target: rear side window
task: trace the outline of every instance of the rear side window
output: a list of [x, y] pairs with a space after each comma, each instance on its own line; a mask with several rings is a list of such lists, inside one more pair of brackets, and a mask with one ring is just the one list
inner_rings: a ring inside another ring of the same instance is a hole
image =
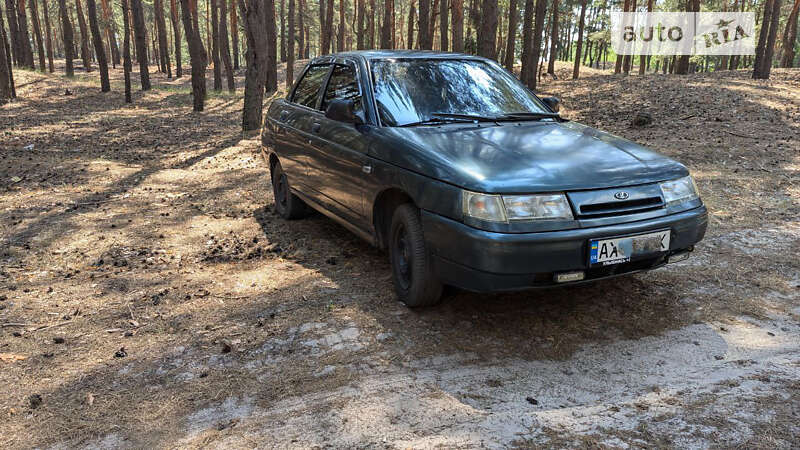
[[311, 108], [316, 107], [321, 87], [330, 68], [330, 65], [317, 65], [309, 68], [302, 79], [299, 82], [291, 101]]
[[354, 112], [358, 113], [362, 110], [361, 101], [361, 96], [354, 69], [350, 66], [342, 65], [335, 65], [323, 98], [322, 109], [324, 112], [329, 104], [333, 99], [348, 100], [354, 100]]

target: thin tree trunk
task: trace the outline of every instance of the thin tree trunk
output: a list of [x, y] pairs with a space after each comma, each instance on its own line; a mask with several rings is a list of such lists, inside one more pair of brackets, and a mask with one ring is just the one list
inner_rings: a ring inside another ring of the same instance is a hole
[[[326, 42], [325, 49], [325, 53], [333, 53], [333, 38], [334, 32], [333, 25], [334, 11], [335, 13], [334, 4], [334, 0], [328, 0], [328, 3], [326, 7], [325, 30], [326, 30], [325, 35]], [[272, 3], [274, 8], [274, 0], [264, 0]], [[265, 86], [266, 92], [270, 92], [269, 88]], [[268, 16], [268, 24], [270, 20]], [[272, 19], [273, 24], [275, 19]]]
[[213, 89], [216, 91], [222, 91], [222, 76], [221, 71], [220, 48], [219, 23], [219, 18], [217, 2], [222, 0], [210, 0], [212, 26], [212, 41], [209, 45], [212, 53], [213, 71], [213, 75], [214, 79], [213, 84]]
[[[356, 12], [356, 47], [359, 51], [365, 49], [365, 13], [364, 9], [365, 7], [364, 0], [355, 0]], [[300, 28], [302, 29], [302, 25]]]
[[21, 49], [24, 56], [24, 66], [35, 69], [35, 65], [34, 60], [30, 37], [27, 24], [27, 14], [25, 8], [25, 0], [18, 0], [17, 9], [19, 34]]
[[225, 69], [227, 81], [227, 85], [229, 92], [235, 92], [235, 83], [233, 70], [230, 53], [230, 46], [228, 37], [227, 18], [227, 0], [219, 0], [219, 35], [220, 52], [223, 65]]
[[80, 46], [80, 52], [84, 68], [87, 72], [91, 72], [91, 53], [89, 47], [89, 33], [82, 7], [80, 0], [75, 0], [77, 19], [81, 33]]
[[[644, 75], [646, 71], [646, 67], [649, 61], [648, 55], [639, 55], [640, 59], [639, 72], [640, 75]], [[649, 13], [652, 13], [654, 0], [647, 0], [647, 9]], [[728, 0], [724, 0], [725, 4]]]
[[[339, 0], [339, 30], [337, 44], [337, 52], [343, 52], [345, 48], [345, 35], [346, 31], [345, 8], [345, 0]], [[393, 13], [393, 4], [393, 0], [387, 0], [387, 1], [392, 1], [392, 8], [389, 10]], [[393, 15], [391, 14], [392, 18], [389, 23], [393, 22]]]
[[381, 30], [381, 37], [380, 48], [385, 49], [392, 49], [393, 45], [392, 20], [393, 0], [385, 0], [384, 5], [384, 15]]
[[240, 67], [239, 42], [238, 17], [238, 12], [236, 6], [236, 0], [230, 0], [230, 29], [232, 42], [233, 58], [233, 67], [234, 71], [238, 71]]
[[524, 84], [530, 84], [532, 58], [533, 28], [534, 6], [534, 0], [525, 0], [525, 8], [523, 16], [523, 46], [521, 58], [521, 68], [520, 79]]
[[37, 51], [39, 62], [39, 71], [44, 72], [47, 70], [45, 64], [45, 52], [37, 5], [37, 0], [28, 0], [30, 9], [33, 32], [37, 47]]
[[245, 56], [247, 62], [244, 95], [244, 102], [242, 126], [244, 131], [258, 130], [261, 128], [264, 90], [268, 60], [267, 42], [266, 35], [267, 9], [266, 2], [261, 0], [245, 0], [239, 5], [243, 9], [242, 16], [247, 42], [247, 48]]
[[419, 9], [418, 13], [419, 17], [418, 22], [418, 36], [419, 48], [425, 50], [432, 50], [432, 36], [429, 35], [430, 31], [431, 0], [419, 0]]
[[305, 34], [304, 13], [305, 15], [304, 0], [297, 0], [298, 4], [297, 19], [299, 36], [298, 37], [298, 59], [304, 59], [305, 55], [305, 49], [306, 43]]
[[176, 78], [182, 78], [182, 50], [180, 29], [177, 2], [176, 0], [170, 0], [170, 19], [173, 31], [176, 67]]
[[769, 25], [769, 34], [767, 38], [767, 43], [764, 56], [761, 61], [760, 78], [769, 79], [772, 65], [777, 34], [777, 30], [779, 26], [781, 4], [781, 0], [774, 0], [771, 19]]
[[325, 45], [325, 38], [326, 34], [325, 27], [325, 20], [326, 16], [325, 11], [326, 0], [319, 0], [319, 38], [319, 55], [322, 55], [328, 52], [324, 49]]
[[2, 8], [0, 5], [0, 105], [7, 103], [14, 98], [13, 71], [10, 55], [10, 47], [7, 42], [4, 21], [2, 15]]
[[8, 39], [11, 51], [11, 57], [14, 63], [19, 66], [23, 65], [24, 59], [22, 52], [20, 49], [20, 33], [18, 23], [18, 16], [16, 12], [16, 4], [14, 0], [6, 0], [6, 12], [9, 28]]
[[287, 55], [286, 54], [286, 47], [285, 10], [285, 0], [280, 0], [280, 7], [279, 11], [280, 23], [279, 35], [280, 47], [280, 62], [282, 63], [286, 62]]
[[74, 76], [74, 70], [73, 63], [74, 55], [73, 51], [74, 47], [73, 38], [73, 29], [68, 14], [66, 4], [66, 0], [59, 0], [59, 8], [62, 24], [63, 39], [66, 64], [65, 72], [68, 77]]
[[166, 73], [168, 78], [172, 78], [171, 62], [169, 55], [169, 48], [167, 40], [167, 36], [166, 23], [164, 15], [164, 7], [163, 0], [154, 0], [154, 11], [158, 34], [158, 47], [162, 72]]
[[288, 33], [287, 40], [288, 48], [287, 46], [286, 77], [285, 77], [287, 92], [293, 86], [294, 80], [293, 70], [295, 59], [294, 47], [295, 39], [295, 0], [288, 0]]
[[518, 11], [517, 0], [510, 0], [508, 26], [508, 33], [506, 45], [505, 60], [505, 66], [507, 70], [513, 73], [513, 69], [515, 60], [515, 47], [518, 22]]
[[131, 47], [130, 36], [131, 36], [130, 13], [130, 0], [121, 0], [123, 19], [123, 29], [124, 33], [123, 40], [123, 65], [125, 88], [125, 103], [132, 103], [131, 70], [132, 72]]
[[181, 16], [184, 28], [184, 32], [187, 41], [191, 64], [191, 76], [193, 100], [193, 111], [203, 111], [206, 94], [206, 81], [205, 77], [207, 62], [207, 55], [202, 43], [198, 20], [196, 0], [180, 0], [181, 6]]
[[42, 0], [43, 8], [43, 13], [45, 25], [46, 50], [47, 52], [48, 64], [49, 72], [52, 73], [54, 72], [54, 64], [53, 47], [52, 30], [50, 22], [47, 0]]
[[496, 58], [496, 38], [498, 23], [498, 0], [482, 0], [482, 16], [479, 30], [478, 54], [484, 57], [494, 59]]
[[[555, 76], [554, 71], [558, 40], [558, 34], [559, 30], [558, 26], [559, 16], [558, 10], [559, 4], [559, 0], [553, 0], [551, 18], [552, 16], [551, 33], [550, 48], [547, 73]], [[578, 63], [581, 58], [577, 58]]]
[[442, 51], [448, 51], [449, 47], [449, 22], [448, 17], [449, 5], [448, 0], [440, 0], [440, 43]]
[[794, 55], [794, 45], [797, 38], [798, 19], [798, 15], [800, 15], [800, 0], [796, 0], [788, 17], [785, 29], [782, 38], [782, 55], [780, 67], [787, 68], [793, 67]]
[[114, 66], [119, 65], [121, 60], [120, 52], [116, 36], [116, 24], [115, 24], [113, 8], [110, 7], [109, 0], [101, 0], [101, 6], [103, 10], [104, 24], [104, 30], [108, 37], [111, 52], [112, 62]]
[[530, 89], [535, 90], [537, 85], [538, 75], [538, 67], [540, 58], [542, 39], [542, 31], [546, 14], [547, 0], [536, 0], [535, 15], [533, 34], [533, 41], [531, 51], [530, 72], [529, 74], [528, 85]]
[[90, 30], [91, 28], [92, 39], [100, 72], [101, 84], [101, 92], [110, 92], [110, 85], [107, 60], [103, 44], [102, 35], [100, 31], [97, 18], [96, 5], [95, 0], [87, 0], [87, 5]]
[[452, 38], [452, 51], [462, 53], [464, 50], [464, 13], [463, 0], [451, 0]]
[[580, 17], [578, 23], [578, 33], [576, 47], [576, 52], [574, 61], [572, 79], [578, 79], [579, 75], [582, 48], [585, 17], [585, 12], [587, 4], [587, 0], [583, 0], [581, 4], [581, 8]]
[[134, 33], [140, 70], [140, 74], [141, 90], [148, 91], [151, 87], [149, 76], [149, 72], [147, 56], [147, 43], [145, 31], [145, 24], [141, 0], [130, 0], [132, 12]]
[[[624, 56], [617, 54], [615, 56], [615, 66], [614, 73], [617, 74], [621, 73]], [[630, 8], [630, 0], [624, 0], [623, 11], [624, 12], [628, 12]]]
[[410, 0], [409, 9], [409, 13], [407, 27], [407, 49], [414, 49], [414, 24], [416, 20], [416, 15], [415, 0]]
[[370, 0], [370, 14], [368, 23], [369, 33], [368, 48], [375, 48], [375, 37], [376, 7], [375, 0]]

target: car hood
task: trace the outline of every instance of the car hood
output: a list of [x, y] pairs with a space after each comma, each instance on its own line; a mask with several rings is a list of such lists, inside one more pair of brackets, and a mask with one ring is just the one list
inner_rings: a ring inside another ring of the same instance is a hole
[[426, 126], [404, 128], [388, 127], [376, 129], [377, 138], [370, 147], [370, 155], [399, 166], [469, 190], [490, 193], [526, 193], [607, 188], [650, 183], [677, 178], [688, 174], [687, 169], [679, 163], [629, 141], [574, 122], [512, 122], [499, 124], [458, 124], [432, 127]]

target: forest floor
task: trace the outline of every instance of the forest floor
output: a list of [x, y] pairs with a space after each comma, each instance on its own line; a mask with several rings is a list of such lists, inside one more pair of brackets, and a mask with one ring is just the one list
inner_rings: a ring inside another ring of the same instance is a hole
[[[708, 234], [689, 260], [648, 273], [577, 287], [497, 295], [455, 294], [433, 309], [408, 310], [393, 295], [387, 257], [319, 214], [290, 224], [275, 216], [269, 178], [255, 139], [240, 138], [241, 92], [210, 95], [205, 113], [192, 113], [188, 78], [172, 82], [155, 73], [152, 92], [135, 92], [133, 105], [123, 103], [121, 71], [112, 71], [114, 93], [100, 94], [96, 72], [73, 79], [17, 70], [18, 100], [0, 111], [0, 448], [307, 447], [654, 447], [795, 447], [800, 430], [800, 143], [800, 70], [774, 70], [770, 81], [755, 81], [744, 71], [674, 76], [621, 77], [587, 69], [580, 81], [545, 81], [541, 92], [563, 97], [563, 116], [638, 141], [687, 164], [711, 213]], [[647, 110], [655, 123], [642, 129], [630, 126], [633, 114]]]

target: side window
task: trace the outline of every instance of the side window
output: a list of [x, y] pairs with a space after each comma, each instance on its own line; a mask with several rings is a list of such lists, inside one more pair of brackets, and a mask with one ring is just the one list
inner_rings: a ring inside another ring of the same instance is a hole
[[311, 108], [316, 107], [320, 89], [330, 68], [330, 65], [318, 65], [310, 67], [299, 82], [291, 101]]
[[322, 102], [322, 110], [325, 111], [328, 105], [332, 100], [337, 99], [354, 100], [354, 112], [359, 115], [362, 110], [361, 93], [356, 78], [355, 72], [352, 67], [344, 65], [335, 65]]

